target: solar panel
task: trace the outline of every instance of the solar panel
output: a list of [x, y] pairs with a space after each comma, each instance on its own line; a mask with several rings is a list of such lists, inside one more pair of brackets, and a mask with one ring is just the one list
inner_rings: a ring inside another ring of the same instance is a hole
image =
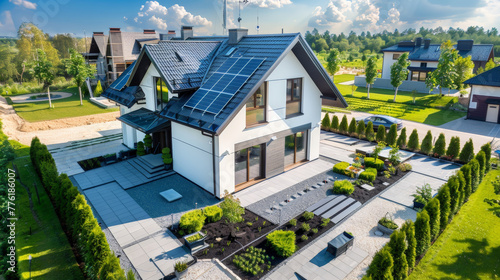
[[217, 115], [240, 89], [263, 62], [265, 59], [258, 58], [230, 57], [206, 80], [206, 81], [191, 97], [184, 106], [187, 107], [210, 113]]
[[127, 67], [123, 73], [110, 85], [110, 87], [116, 90], [121, 91], [124, 87], [130, 76], [133, 68], [135, 64], [135, 60], [131, 65]]

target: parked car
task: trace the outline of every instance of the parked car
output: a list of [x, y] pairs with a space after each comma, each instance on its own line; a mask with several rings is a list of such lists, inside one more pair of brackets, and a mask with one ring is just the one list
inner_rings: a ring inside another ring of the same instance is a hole
[[397, 124], [397, 130], [402, 130], [403, 126], [402, 120], [393, 117], [382, 115], [374, 115], [372, 116], [358, 120], [359, 121], [364, 121], [366, 126], [370, 120], [373, 124], [373, 126], [375, 131], [377, 130], [379, 125], [384, 125], [386, 129], [389, 129], [392, 124]]

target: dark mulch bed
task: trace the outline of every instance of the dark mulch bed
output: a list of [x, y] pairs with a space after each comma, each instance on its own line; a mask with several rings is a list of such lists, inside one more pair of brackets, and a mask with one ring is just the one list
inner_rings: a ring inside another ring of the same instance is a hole
[[[297, 226], [292, 226], [288, 223], [280, 227], [279, 229], [295, 231], [296, 235], [296, 249], [298, 250], [302, 248], [308, 244], [312, 242], [322, 234], [332, 228], [335, 225], [331, 222], [325, 227], [321, 227], [322, 219], [320, 216], [313, 216], [315, 217], [307, 222], [301, 215], [296, 217], [297, 221]], [[271, 267], [269, 271], [271, 270], [285, 260], [286, 258], [276, 256], [271, 248], [268, 246], [266, 238], [264, 238], [252, 245], [253, 247], [265, 249], [267, 254], [275, 258], [271, 261]], [[234, 256], [230, 257], [223, 262], [226, 266], [243, 279], [254, 280], [260, 279], [268, 270], [264, 271], [264, 273], [253, 276], [245, 273], [234, 265], [233, 262]], [[314, 234], [310, 231], [306, 233], [300, 228], [303, 222], [309, 223], [311, 229], [316, 228], [318, 229], [318, 233]], [[304, 241], [300, 238], [304, 234], [308, 236], [308, 240]], [[245, 251], [243, 250], [238, 253], [239, 255]]]
[[[206, 259], [217, 258], [221, 260], [240, 249], [247, 244], [266, 234], [276, 227], [275, 225], [265, 219], [246, 209], [244, 216], [243, 214], [244, 221], [239, 223], [231, 224], [226, 223], [223, 219], [215, 223], [205, 224], [201, 230], [207, 234], [205, 241], [210, 247], [195, 254], [196, 257]], [[173, 233], [178, 237], [181, 242], [184, 242], [182, 236], [178, 235], [177, 230]], [[236, 239], [232, 236], [232, 232], [237, 235]], [[249, 222], [253, 224], [250, 227], [247, 223]], [[236, 231], [237, 227], [240, 230]], [[216, 240], [220, 237], [219, 241]]]
[[[359, 186], [355, 185], [355, 191], [349, 196], [363, 204], [367, 201], [381, 192], [385, 189], [389, 187], [409, 172], [403, 172], [399, 170], [393, 175], [389, 178], [385, 178], [383, 175], [379, 175], [373, 183], [374, 190], [369, 191], [364, 189]], [[387, 181], [389, 184], [387, 187], [382, 184]]]

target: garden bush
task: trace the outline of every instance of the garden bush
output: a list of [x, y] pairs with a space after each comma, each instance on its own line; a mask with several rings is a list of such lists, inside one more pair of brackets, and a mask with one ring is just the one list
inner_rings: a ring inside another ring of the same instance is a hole
[[447, 225], [449, 220], [450, 210], [450, 192], [449, 188], [447, 184], [444, 184], [439, 190], [437, 196], [435, 197], [439, 200], [440, 204], [440, 229], [441, 231], [445, 229]]
[[377, 170], [374, 168], [367, 168], [366, 170], [362, 172], [359, 176], [359, 179], [366, 180], [371, 182], [375, 181], [377, 174]]
[[465, 201], [466, 191], [466, 181], [464, 175], [464, 173], [460, 170], [459, 170], [456, 175], [457, 175], [459, 184], [459, 194], [460, 192], [459, 201], [459, 207], [461, 207]]
[[378, 171], [382, 171], [384, 168], [384, 163], [382, 160], [373, 158], [374, 157], [365, 157], [364, 162], [366, 168], [370, 168], [368, 167], [374, 168]]
[[440, 206], [439, 201], [437, 198], [433, 198], [428, 202], [424, 208], [427, 212], [429, 216], [429, 220], [430, 232], [431, 240], [435, 240], [438, 237], [440, 229]]
[[460, 153], [460, 138], [455, 136], [456, 137], [451, 137], [451, 139], [447, 150], [446, 151], [446, 156], [450, 158], [452, 160], [458, 157]]
[[344, 115], [339, 126], [339, 132], [343, 134], [347, 134], [348, 128], [348, 121], [346, 115]]
[[412, 169], [412, 168], [411, 164], [407, 163], [402, 163], [398, 165], [399, 170], [401, 170], [403, 172], [411, 171]]
[[408, 144], [408, 148], [413, 151], [417, 151], [419, 148], [419, 140], [418, 133], [416, 129], [414, 129], [411, 134], [409, 138]]
[[472, 159], [469, 163], [471, 167], [471, 181], [472, 193], [474, 193], [476, 191], [480, 181], [480, 176], [479, 172], [480, 168], [479, 161], [478, 163], [477, 159]]
[[416, 248], [415, 229], [414, 224], [412, 220], [408, 220], [401, 226], [401, 231], [405, 231], [406, 237], [407, 246], [405, 251], [406, 259], [407, 260], [409, 269], [411, 269], [415, 266], [416, 258]]
[[98, 97], [103, 93], [103, 89], [101, 83], [101, 82], [99, 79], [98, 82], [95, 88], [93, 93], [94, 97]]
[[291, 219], [289, 222], [290, 225], [292, 226], [296, 226], [297, 224], [297, 220], [295, 219]]
[[321, 124], [321, 129], [326, 130], [328, 131], [330, 128], [330, 118], [328, 112], [327, 112], [324, 117]]
[[301, 230], [305, 232], [308, 232], [310, 229], [310, 225], [306, 223], [302, 223], [301, 226]]
[[450, 209], [449, 220], [459, 209], [460, 198], [460, 194], [459, 190], [460, 186], [458, 178], [455, 174], [454, 176], [451, 176], [448, 180], [448, 185], [450, 193]]
[[370, 142], [374, 140], [375, 135], [374, 131], [373, 124], [370, 120], [367, 124], [365, 131], [365, 137], [366, 137], [369, 142], [370, 140]]
[[138, 156], [142, 156], [146, 154], [145, 150], [145, 146], [143, 142], [141, 141], [140, 140], [137, 144], [137, 154]]
[[401, 132], [397, 140], [396, 146], [397, 145], [400, 149], [404, 149], [406, 147], [407, 143], [406, 127], [404, 127], [401, 131]]
[[223, 213], [222, 209], [218, 206], [216, 205], [212, 205], [214, 206], [209, 206], [204, 208], [203, 213], [205, 215], [207, 224], [208, 223], [213, 223], [218, 221], [222, 218], [223, 214]]
[[379, 142], [384, 142], [386, 137], [386, 129], [384, 125], [379, 125], [377, 129], [376, 137], [376, 141]]
[[226, 190], [224, 196], [224, 200], [221, 204], [220, 202], [220, 207], [223, 211], [223, 215], [229, 223], [235, 223], [240, 222], [243, 220], [242, 216], [245, 212], [243, 207], [240, 206], [240, 202], [238, 198], [236, 198]]
[[374, 280], [389, 280], [393, 279], [392, 273], [393, 267], [393, 259], [391, 254], [387, 246], [384, 246], [382, 249], [376, 252], [370, 265], [367, 271], [367, 276]]
[[314, 213], [312, 212], [306, 212], [308, 211], [304, 212], [304, 214], [302, 215], [305, 220], [308, 221], [314, 218]]
[[196, 209], [198, 210], [193, 210], [182, 215], [180, 219], [179, 227], [187, 234], [193, 233], [201, 230], [205, 222], [205, 217], [200, 209]]
[[464, 197], [464, 201], [467, 201], [469, 197], [472, 193], [472, 179], [471, 166], [468, 164], [464, 165], [460, 168], [460, 171], [462, 171], [465, 181]]
[[295, 252], [296, 248], [295, 240], [296, 238], [295, 232], [291, 231], [277, 230], [269, 234], [268, 234], [266, 238], [269, 245], [276, 253], [278, 256], [285, 257], [289, 257]]
[[353, 193], [354, 192], [354, 188], [351, 182], [347, 180], [338, 180], [334, 182], [333, 187], [333, 193], [338, 194], [344, 194], [349, 195]]
[[415, 235], [417, 243], [416, 251], [417, 257], [422, 255], [428, 250], [431, 241], [429, 216], [426, 210], [422, 210], [424, 211], [417, 213], [417, 218], [415, 224]]
[[333, 115], [330, 127], [330, 130], [333, 132], [337, 132], [339, 128], [339, 120], [337, 115]]
[[144, 147], [148, 149], [151, 149], [152, 147], [152, 142], [153, 144], [152, 137], [152, 136], [148, 134], [147, 133], [144, 137], [143, 142], [144, 140]]
[[474, 158], [474, 149], [472, 139], [469, 139], [465, 144], [459, 156], [459, 160], [464, 163], [467, 163]]
[[446, 144], [445, 135], [442, 133], [440, 133], [438, 138], [433, 149], [433, 155], [439, 157], [445, 155]]
[[386, 217], [382, 217], [377, 223], [389, 229], [395, 230], [399, 227], [398, 226], [392, 219]]
[[432, 134], [430, 130], [429, 130], [423, 140], [421, 145], [420, 150], [421, 152], [427, 155], [431, 152], [433, 147], [432, 142]]
[[478, 162], [479, 166], [479, 176], [480, 180], [479, 180], [481, 183], [483, 176], [484, 178], [486, 167], [486, 157], [484, 151], [480, 150], [482, 151], [479, 151], [475, 157], [475, 158]]
[[425, 206], [432, 197], [432, 189], [430, 185], [430, 184], [427, 183], [422, 186], [423, 187], [418, 187], [415, 194], [411, 195], [413, 196], [415, 201], [424, 205]]
[[405, 279], [407, 275], [408, 271], [408, 263], [406, 259], [405, 251], [406, 247], [406, 235], [404, 231], [396, 230], [391, 234], [389, 243], [387, 244], [390, 252], [393, 258], [393, 266], [392, 273], [394, 279]]
[[336, 164], [335, 164], [333, 168], [333, 172], [340, 174], [349, 176], [350, 171], [347, 170], [347, 168], [351, 165], [347, 162], [341, 162]]
[[397, 136], [397, 126], [396, 124], [392, 124], [389, 129], [389, 132], [387, 133], [385, 142], [387, 143], [387, 146], [392, 146], [396, 144]]
[[356, 124], [357, 126], [356, 121], [354, 117], [351, 120], [351, 121], [348, 128], [348, 132], [350, 136], [354, 136], [354, 135], [356, 132]]
[[364, 121], [359, 121], [357, 125], [356, 133], [357, 133], [359, 139], [362, 139], [364, 137], [365, 133], [365, 125]]
[[485, 154], [485, 173], [489, 172], [491, 168], [491, 162], [490, 164], [492, 149], [491, 150], [491, 145], [489, 142], [481, 146], [481, 152], [482, 150]]

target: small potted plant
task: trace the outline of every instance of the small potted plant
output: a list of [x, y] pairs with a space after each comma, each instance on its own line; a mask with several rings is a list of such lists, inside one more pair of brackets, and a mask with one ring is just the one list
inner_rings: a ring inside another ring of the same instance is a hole
[[177, 261], [174, 266], [175, 274], [177, 278], [177, 279], [181, 279], [186, 276], [187, 272], [188, 266], [186, 261]]
[[183, 237], [185, 244], [191, 251], [196, 248], [204, 245], [204, 243], [206, 236], [204, 233], [200, 232], [196, 232], [191, 234], [190, 234]]
[[398, 228], [398, 226], [391, 217], [389, 217], [388, 212], [385, 216], [378, 221], [378, 225], [377, 226], [378, 230], [379, 230], [384, 233], [390, 235]]
[[423, 186], [418, 188], [417, 189], [416, 194], [413, 194], [414, 200], [413, 199], [414, 206], [412, 206], [416, 209], [423, 209], [429, 200], [432, 199], [432, 189], [428, 183]]
[[170, 148], [166, 147], [162, 149], [162, 158], [165, 165], [165, 168], [168, 170], [172, 168], [172, 164], [173, 160], [171, 154]]

